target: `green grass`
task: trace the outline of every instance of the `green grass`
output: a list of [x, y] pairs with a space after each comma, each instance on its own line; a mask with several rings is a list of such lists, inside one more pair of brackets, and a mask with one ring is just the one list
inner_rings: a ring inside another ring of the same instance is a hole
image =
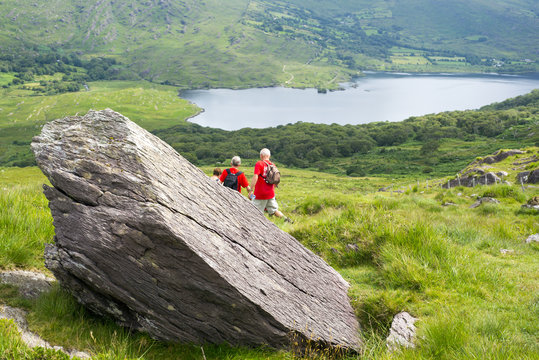
[[[282, 212], [296, 220], [292, 225], [277, 219], [270, 219], [336, 268], [351, 285], [349, 295], [357, 316], [362, 325], [366, 359], [495, 359], [533, 359], [539, 356], [537, 314], [539, 246], [525, 243], [524, 238], [539, 231], [536, 213], [519, 212], [520, 205], [535, 194], [532, 188], [524, 192], [517, 186], [500, 185], [491, 187], [457, 188], [446, 190], [431, 186], [428, 190], [421, 184], [417, 190], [406, 193], [375, 193], [376, 189], [388, 182], [382, 178], [353, 178], [308, 171], [282, 168], [282, 182], [276, 192]], [[142, 334], [131, 334], [106, 319], [94, 317], [75, 302], [71, 296], [57, 288], [32, 303], [21, 302], [10, 286], [0, 289], [0, 301], [30, 309], [29, 321], [32, 329], [54, 344], [89, 351], [99, 359], [201, 359], [201, 346], [165, 343], [153, 340]], [[40, 184], [46, 181], [37, 168], [22, 169], [4, 168], [0, 180], [3, 210], [8, 202], [17, 211], [1, 212], [0, 246], [17, 249], [19, 254], [27, 253], [24, 261], [0, 256], [1, 268], [43, 269], [42, 244], [52, 239], [53, 229]], [[390, 354], [383, 342], [394, 314], [403, 310], [421, 319], [416, 323], [419, 333], [417, 349]], [[220, 346], [202, 346], [207, 359], [297, 359], [297, 354], [284, 350], [235, 348], [221, 344]], [[7, 321], [0, 323], [3, 351], [26, 351]], [[502, 203], [469, 209], [475, 199], [473, 194], [494, 196]], [[32, 234], [32, 241], [23, 242], [23, 235], [15, 235], [16, 241], [10, 241], [14, 234]], [[246, 162], [242, 170], [251, 173], [253, 164]], [[441, 206], [447, 200], [454, 202], [455, 206]], [[504, 255], [500, 249], [509, 249], [514, 251]], [[212, 168], [202, 168], [208, 175]]]
[[52, 225], [52, 219], [46, 198], [41, 192], [41, 183], [49, 183], [37, 168], [26, 168], [15, 172], [11, 169], [0, 168], [0, 240], [0, 269], [19, 268], [27, 268], [44, 269], [42, 258], [45, 243], [51, 242], [54, 232]]
[[33, 158], [29, 147], [32, 136], [39, 134], [41, 127], [48, 121], [76, 114], [85, 115], [89, 109], [99, 110], [110, 108], [121, 113], [148, 130], [170, 127], [176, 125], [197, 114], [201, 110], [195, 105], [178, 97], [178, 89], [174, 87], [154, 84], [144, 81], [131, 82], [126, 81], [89, 82], [89, 91], [82, 91], [49, 96], [34, 96], [11, 89], [0, 89], [0, 158], [3, 164], [25, 166], [32, 164]]

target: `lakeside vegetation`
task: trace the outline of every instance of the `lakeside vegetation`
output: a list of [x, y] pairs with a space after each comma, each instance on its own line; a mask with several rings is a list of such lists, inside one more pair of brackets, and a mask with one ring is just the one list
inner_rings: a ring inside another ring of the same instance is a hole
[[[446, 190], [431, 186], [427, 189], [424, 182], [417, 185], [412, 177], [399, 180], [394, 189], [403, 188], [403, 192], [374, 192], [390, 182], [387, 178], [348, 177], [283, 167], [278, 197], [282, 210], [296, 221], [293, 225], [277, 219], [270, 219], [338, 270], [351, 285], [349, 296], [362, 326], [365, 349], [361, 356], [349, 354], [345, 359], [459, 359], [480, 358], [533, 359], [539, 356], [536, 298], [539, 281], [537, 274], [539, 245], [524, 243], [526, 237], [539, 231], [536, 211], [523, 211], [520, 206], [536, 193], [537, 188], [522, 190], [520, 186], [500, 185]], [[0, 289], [0, 303], [23, 307], [29, 311], [30, 328], [52, 343], [89, 352], [97, 359], [201, 359], [200, 346], [166, 343], [153, 340], [142, 334], [130, 333], [106, 319], [95, 317], [76, 303], [72, 297], [56, 287], [36, 301], [22, 301], [13, 287], [2, 285]], [[51, 216], [40, 186], [47, 180], [36, 167], [24, 168], [4, 168], [0, 170], [0, 269], [45, 270], [42, 257], [44, 243], [52, 241], [53, 229]], [[392, 317], [404, 309], [419, 318], [417, 348], [390, 354], [384, 343]], [[253, 349], [203, 345], [206, 359], [297, 359], [302, 357], [289, 350]], [[33, 351], [23, 345], [10, 320], [0, 320], [0, 353], [18, 359], [32, 359]], [[510, 157], [495, 167], [509, 170], [508, 179], [512, 179], [519, 170], [511, 170], [513, 161], [539, 153], [539, 148], [531, 147], [526, 154]], [[476, 196], [492, 196], [501, 201], [499, 205], [489, 204], [473, 209], [469, 208]], [[209, 175], [212, 167], [204, 167], [204, 171]], [[245, 163], [243, 171], [251, 171]], [[443, 206], [448, 201], [456, 205]], [[504, 254], [501, 249], [511, 250]]]
[[89, 91], [45, 96], [31, 96], [28, 90], [0, 89], [3, 96], [0, 100], [0, 166], [30, 166], [36, 164], [29, 146], [32, 137], [38, 134], [42, 125], [47, 121], [76, 113], [85, 114], [90, 109], [111, 108], [121, 113], [167, 142], [191, 162], [200, 165], [226, 166], [232, 156], [238, 155], [247, 161], [257, 159], [260, 148], [269, 147], [278, 163], [288, 166], [313, 169], [338, 174], [354, 175], [403, 176], [411, 173], [421, 177], [443, 176], [454, 173], [473, 160], [477, 153], [490, 153], [498, 149], [534, 145], [539, 142], [539, 90], [476, 110], [446, 112], [410, 118], [400, 122], [386, 122], [352, 125], [298, 123], [266, 129], [247, 128], [235, 131], [228, 131], [200, 126], [186, 121], [200, 111], [197, 106], [179, 98], [175, 87], [137, 81], [105, 81], [89, 83]]

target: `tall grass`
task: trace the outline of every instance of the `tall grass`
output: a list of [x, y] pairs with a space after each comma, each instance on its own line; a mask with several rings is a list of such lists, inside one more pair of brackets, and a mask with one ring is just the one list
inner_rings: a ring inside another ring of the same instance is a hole
[[[441, 190], [403, 194], [369, 194], [376, 182], [365, 185], [363, 180], [303, 171], [283, 169], [287, 181], [277, 190], [282, 210], [296, 220], [293, 225], [272, 219], [279, 226], [288, 231], [306, 246], [334, 266], [350, 284], [349, 297], [361, 326], [365, 347], [360, 355], [347, 354], [345, 359], [539, 359], [539, 346], [537, 342], [539, 306], [538, 245], [524, 243], [526, 236], [539, 231], [536, 213], [517, 212], [521, 198], [518, 187], [505, 187]], [[201, 346], [156, 341], [143, 334], [133, 333], [116, 325], [110, 320], [96, 317], [85, 310], [68, 294], [57, 287], [33, 303], [20, 303], [12, 287], [1, 287], [0, 302], [27, 307], [31, 328], [53, 343], [88, 351], [98, 359], [201, 359], [204, 355], [208, 359], [296, 359], [305, 357], [293, 351], [278, 351], [262, 348], [248, 349], [224, 345]], [[2, 267], [42, 268], [42, 245], [53, 236], [50, 215], [39, 185], [45, 179], [40, 175], [10, 168], [0, 182], [1, 220]], [[417, 348], [389, 353], [384, 341], [394, 315], [403, 310], [418, 318]], [[0, 323], [2, 334], [0, 342], [6, 351], [26, 351], [5, 321]], [[497, 205], [485, 204], [475, 210], [468, 207], [476, 200], [469, 194], [492, 191], [502, 203]], [[446, 198], [454, 198], [456, 206], [440, 206]], [[503, 255], [499, 249], [512, 249], [512, 253]], [[331, 196], [324, 194], [331, 188]]]
[[20, 267], [27, 268], [44, 268], [41, 259], [45, 243], [51, 242], [54, 235], [54, 229], [52, 225], [52, 219], [47, 201], [41, 192], [41, 185], [31, 184], [33, 185], [16, 185], [0, 188], [0, 268]]

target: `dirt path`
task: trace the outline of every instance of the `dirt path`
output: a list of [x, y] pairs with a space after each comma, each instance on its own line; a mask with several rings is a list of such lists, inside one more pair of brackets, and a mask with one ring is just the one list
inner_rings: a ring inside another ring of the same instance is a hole
[[286, 65], [283, 65], [283, 67], [282, 71], [286, 74], [290, 75], [290, 77], [286, 82], [285, 80], [285, 84], [290, 84], [294, 79], [294, 75], [291, 73], [286, 71]]

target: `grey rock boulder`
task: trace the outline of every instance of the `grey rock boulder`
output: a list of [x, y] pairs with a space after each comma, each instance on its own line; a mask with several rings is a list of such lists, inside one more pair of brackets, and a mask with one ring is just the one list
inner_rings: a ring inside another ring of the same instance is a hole
[[322, 344], [360, 349], [359, 327], [347, 295], [349, 285], [333, 268], [267, 219], [243, 196], [210, 180], [201, 170], [192, 165], [167, 144], [111, 109], [56, 120], [45, 125], [40, 135], [34, 138], [32, 146], [38, 164], [53, 186], [44, 188], [54, 220], [56, 242], [46, 247], [45, 262], [63, 287], [67, 289], [83, 304], [96, 313], [110, 316], [123, 326], [149, 333], [155, 339], [197, 343], [229, 343], [235, 345], [267, 345], [277, 348], [289, 345], [290, 336], [312, 339]]
[[480, 198], [473, 204], [468, 207], [471, 208], [476, 208], [485, 203], [499, 204], [500, 202], [500, 201], [494, 198], [488, 197], [484, 197]]
[[414, 348], [415, 346], [414, 342], [416, 337], [416, 331], [415, 322], [418, 320], [406, 312], [401, 312], [394, 316], [390, 330], [390, 334], [386, 340], [387, 347], [393, 352], [401, 347], [410, 348]]

